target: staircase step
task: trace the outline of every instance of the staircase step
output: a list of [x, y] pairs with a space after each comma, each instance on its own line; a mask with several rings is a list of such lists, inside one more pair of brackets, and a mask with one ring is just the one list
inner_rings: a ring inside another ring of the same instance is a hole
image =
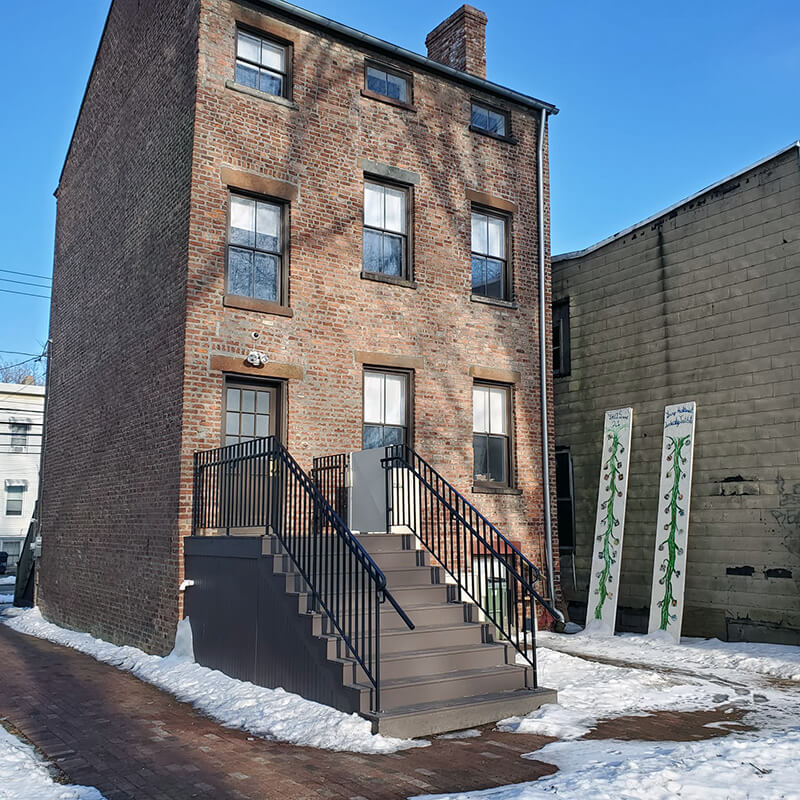
[[407, 652], [413, 650], [427, 650], [439, 647], [447, 647], [463, 645], [478, 645], [482, 643], [483, 625], [468, 623], [463, 623], [458, 625], [446, 626], [425, 626], [417, 627], [413, 630], [381, 631], [381, 653], [384, 655]]
[[373, 721], [373, 730], [389, 736], [404, 737], [414, 737], [429, 736], [449, 731], [460, 730], [495, 722], [508, 717], [525, 715], [545, 704], [557, 702], [556, 691], [548, 689], [528, 690], [507, 692], [494, 692], [480, 696], [459, 698], [443, 702], [422, 703], [377, 714], [363, 714]]
[[374, 534], [357, 534], [356, 538], [366, 551], [372, 555], [403, 550], [415, 550], [414, 538], [411, 534], [394, 534], [376, 533]]
[[[405, 612], [416, 626], [447, 625], [454, 625], [465, 622], [465, 609], [463, 603], [437, 603], [424, 605], [414, 605], [408, 604], [402, 607]], [[383, 631], [396, 630], [407, 630], [406, 624], [397, 612], [389, 603], [385, 603], [381, 609], [381, 627]]]

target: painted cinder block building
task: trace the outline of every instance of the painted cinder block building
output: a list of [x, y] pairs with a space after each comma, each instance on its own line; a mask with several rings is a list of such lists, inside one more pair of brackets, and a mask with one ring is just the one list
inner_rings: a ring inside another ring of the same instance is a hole
[[683, 633], [733, 640], [800, 641], [800, 271], [800, 143], [796, 143], [652, 217], [585, 250], [553, 257], [556, 427], [562, 584], [574, 620], [585, 616], [594, 528], [604, 410], [628, 406], [635, 408], [617, 626], [625, 630], [646, 630], [653, 564], [663, 410], [666, 404], [695, 400], [697, 414]]
[[[540, 289], [550, 307], [547, 117], [555, 107], [485, 80], [484, 14], [466, 5], [428, 35], [426, 58], [276, 0], [144, 0], [114, 0], [60, 181], [51, 326], [52, 350], [44, 480], [39, 603], [49, 619], [156, 652], [170, 648], [179, 615], [183, 536], [190, 532], [192, 453], [267, 432], [278, 435], [306, 469], [313, 457], [404, 439], [414, 445], [540, 566], [546, 564], [538, 308]], [[478, 421], [472, 405], [491, 396], [499, 403], [490, 422]], [[254, 347], [268, 356], [268, 363], [252, 366], [244, 359]], [[542, 245], [547, 282], [540, 287], [536, 271]], [[536, 217], [539, 199], [543, 205], [543, 228]]]

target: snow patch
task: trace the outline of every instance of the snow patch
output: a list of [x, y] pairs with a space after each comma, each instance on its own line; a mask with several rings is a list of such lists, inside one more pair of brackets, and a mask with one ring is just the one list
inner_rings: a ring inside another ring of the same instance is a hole
[[45, 761], [41, 759], [32, 747], [0, 727], [0, 800], [105, 800], [96, 788], [83, 786], [59, 784], [53, 781]]
[[100, 661], [130, 672], [140, 679], [169, 693], [227, 727], [245, 730], [263, 738], [323, 749], [364, 753], [390, 753], [409, 748], [428, 746], [428, 741], [398, 739], [372, 734], [370, 722], [354, 714], [347, 714], [280, 689], [269, 689], [236, 679], [194, 663], [190, 657], [179, 655], [186, 652], [187, 639], [185, 628], [178, 633], [178, 643], [170, 656], [164, 657], [149, 655], [134, 647], [114, 645], [85, 633], [68, 630], [45, 621], [38, 608], [30, 609], [9, 609], [0, 614], [0, 620], [15, 630], [76, 649]]
[[476, 729], [464, 729], [466, 730], [456, 731], [436, 736], [437, 739], [459, 739], [476, 738], [481, 736], [481, 732]]
[[0, 594], [0, 605], [13, 603], [14, 598], [14, 594]]

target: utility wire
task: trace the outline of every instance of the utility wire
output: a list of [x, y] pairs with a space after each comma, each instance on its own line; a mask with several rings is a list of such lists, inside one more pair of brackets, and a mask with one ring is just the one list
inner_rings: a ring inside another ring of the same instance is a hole
[[6, 350], [0, 350], [0, 353], [29, 356], [34, 357], [38, 357], [39, 354], [32, 353], [20, 351]]
[[10, 283], [23, 285], [30, 286], [47, 290], [51, 290], [51, 287], [46, 285], [34, 283], [29, 281], [23, 281], [12, 279], [4, 278], [0, 277], [0, 281]]
[[36, 275], [31, 273], [11, 270], [5, 269], [0, 269], [0, 272], [11, 274], [22, 275], [22, 276], [35, 278], [49, 281], [53, 281], [51, 277], [47, 276]]
[[33, 293], [20, 291], [4, 289], [0, 288], [0, 292], [11, 293], [11, 294], [31, 296], [34, 297], [38, 297], [46, 299], [51, 299], [48, 295], [37, 294]]

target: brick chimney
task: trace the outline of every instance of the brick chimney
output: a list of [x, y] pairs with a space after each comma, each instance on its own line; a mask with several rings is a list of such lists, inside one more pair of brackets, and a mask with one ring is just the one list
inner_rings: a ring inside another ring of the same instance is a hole
[[469, 5], [463, 5], [449, 17], [436, 27], [425, 39], [429, 58], [459, 70], [467, 72], [484, 79], [486, 78], [485, 31], [487, 20], [485, 13]]

